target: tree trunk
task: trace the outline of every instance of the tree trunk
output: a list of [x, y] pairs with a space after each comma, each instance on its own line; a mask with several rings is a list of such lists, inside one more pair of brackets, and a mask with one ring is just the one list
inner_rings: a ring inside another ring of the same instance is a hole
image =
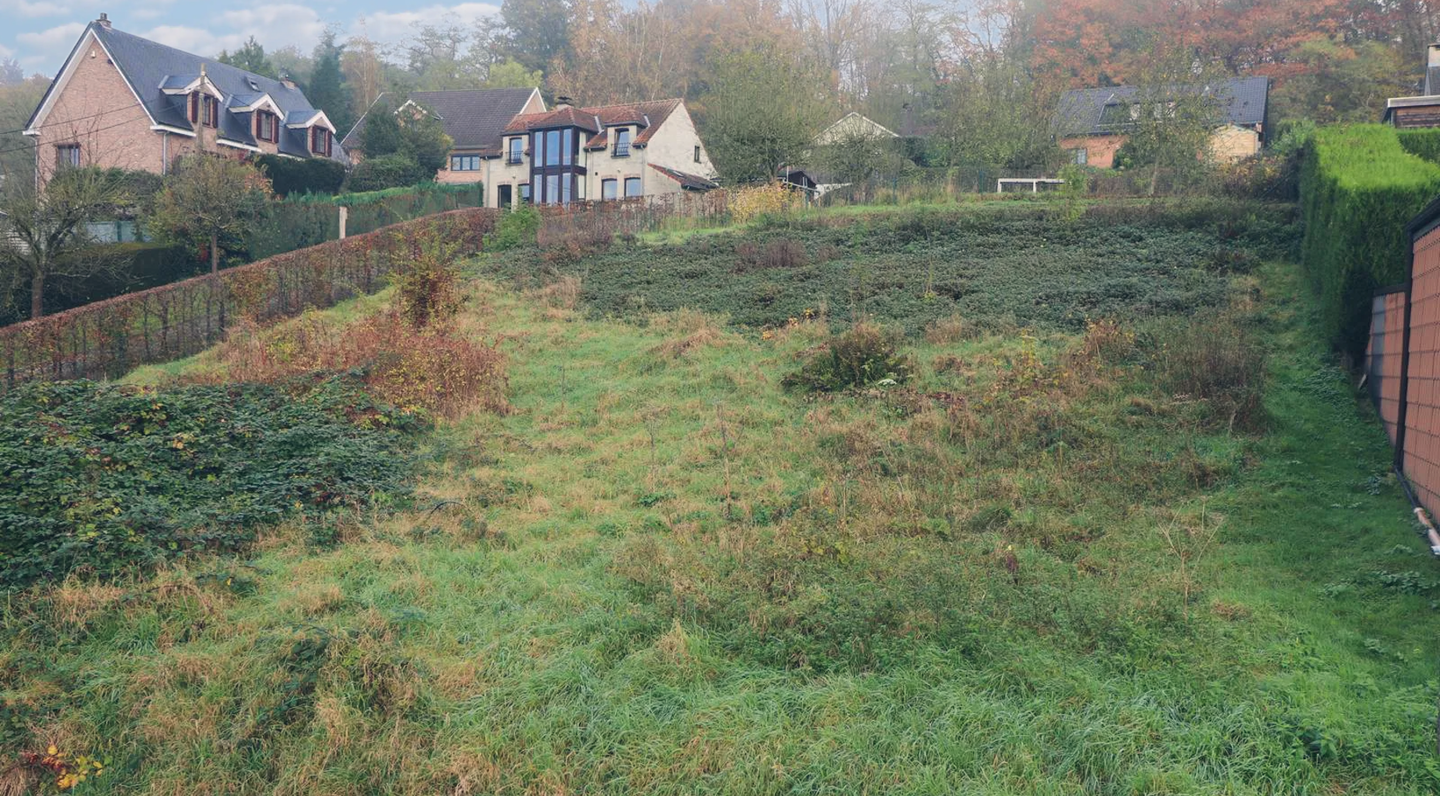
[[1154, 197], [1157, 191], [1161, 167], [1161, 161], [1157, 158], [1152, 174], [1149, 190], [1149, 196]]
[[43, 293], [44, 289], [44, 276], [41, 272], [32, 276], [31, 287], [31, 304], [30, 319], [36, 319], [42, 317], [44, 314]]
[[210, 240], [210, 248], [211, 270], [212, 275], [218, 274], [219, 253], [218, 250], [218, 233], [212, 233]]

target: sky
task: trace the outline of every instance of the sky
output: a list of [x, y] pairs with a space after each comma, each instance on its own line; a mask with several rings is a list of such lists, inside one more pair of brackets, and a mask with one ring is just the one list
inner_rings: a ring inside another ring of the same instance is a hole
[[235, 6], [225, 2], [185, 0], [0, 0], [0, 58], [16, 57], [27, 72], [54, 75], [87, 24], [106, 11], [115, 28], [201, 55], [214, 56], [223, 49], [236, 50], [251, 34], [269, 51], [295, 44], [308, 53], [328, 24], [336, 24], [347, 34], [363, 33], [376, 41], [395, 43], [407, 37], [416, 22], [467, 24], [498, 12], [498, 0], [492, 3], [451, 0], [343, 0], [303, 0]]

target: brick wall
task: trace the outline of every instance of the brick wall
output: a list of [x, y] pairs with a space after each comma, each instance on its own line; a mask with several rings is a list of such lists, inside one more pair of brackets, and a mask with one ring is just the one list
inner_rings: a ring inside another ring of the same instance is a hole
[[[42, 182], [48, 181], [57, 166], [57, 146], [79, 144], [81, 165], [143, 170], [159, 173], [164, 170], [163, 146], [160, 133], [150, 130], [150, 119], [119, 71], [108, 59], [104, 50], [90, 35], [76, 53], [77, 62], [74, 73], [57, 97], [37, 136], [37, 171]], [[175, 144], [184, 138], [171, 137], [171, 156], [176, 154]]]
[[[58, 165], [58, 146], [79, 144], [81, 165], [165, 173], [178, 158], [201, 149], [239, 158], [249, 155], [247, 150], [217, 144], [217, 130], [201, 126], [196, 137], [151, 130], [151, 120], [116, 66], [110, 62], [103, 47], [89, 34], [77, 53], [75, 71], [56, 96], [52, 108], [42, 123], [37, 141], [37, 173], [42, 184], [50, 179]], [[263, 141], [258, 148], [273, 155], [278, 147]]]
[[1404, 312], [1406, 293], [1402, 290], [1395, 290], [1375, 296], [1373, 300], [1371, 336], [1366, 355], [1366, 370], [1369, 391], [1392, 443], [1396, 442], [1396, 429], [1398, 421], [1402, 358]]
[[1440, 228], [1430, 232], [1414, 242], [1414, 259], [1411, 273], [1409, 350], [1402, 469], [1414, 486], [1417, 498], [1434, 515], [1440, 512]]

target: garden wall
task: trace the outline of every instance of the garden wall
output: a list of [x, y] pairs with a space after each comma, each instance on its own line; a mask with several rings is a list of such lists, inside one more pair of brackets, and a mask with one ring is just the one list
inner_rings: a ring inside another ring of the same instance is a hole
[[1411, 249], [1403, 283], [1377, 293], [1372, 306], [1372, 324], [1366, 364], [1370, 390], [1395, 449], [1395, 465], [1411, 484], [1416, 499], [1434, 516], [1440, 516], [1440, 200], [1434, 202], [1408, 226]]
[[382, 288], [391, 270], [412, 260], [423, 238], [436, 234], [459, 245], [462, 255], [480, 251], [484, 236], [494, 228], [497, 210], [465, 209], [418, 219], [368, 233], [305, 248], [220, 272], [125, 295], [0, 329], [0, 390], [24, 381], [81, 378], [116, 378], [137, 365], [167, 361], [192, 355], [215, 343], [226, 328], [240, 318], [262, 322], [298, 314], [309, 307], [326, 307], [348, 298]]

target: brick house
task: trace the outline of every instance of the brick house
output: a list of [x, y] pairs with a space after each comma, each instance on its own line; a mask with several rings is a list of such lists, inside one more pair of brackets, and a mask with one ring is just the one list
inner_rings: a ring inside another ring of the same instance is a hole
[[[1100, 168], [1113, 168], [1116, 154], [1128, 139], [1138, 107], [1139, 89], [1130, 85], [1104, 88], [1066, 91], [1061, 97], [1055, 122], [1058, 145], [1069, 154], [1075, 163]], [[1210, 153], [1218, 162], [1233, 162], [1259, 153], [1267, 136], [1269, 77], [1251, 77], [1227, 80], [1217, 85], [1204, 87], [1203, 95], [1214, 99], [1219, 111], [1220, 122], [1211, 136]]]
[[298, 158], [321, 157], [344, 160], [343, 148], [335, 142], [335, 129], [322, 110], [315, 109], [292, 82], [264, 77], [114, 29], [105, 14], [87, 26], [27, 124], [24, 134], [34, 140], [38, 182], [43, 185], [57, 169], [69, 166], [112, 167], [166, 174], [178, 158], [199, 150], [241, 158], [266, 153]]
[[[439, 117], [454, 143], [447, 166], [435, 175], [438, 182], [483, 182], [486, 207], [512, 207], [518, 202], [565, 204], [712, 190], [716, 173], [683, 100], [675, 99], [579, 108], [563, 99], [548, 111], [537, 89], [499, 89], [414, 92], [394, 112], [398, 114], [413, 106]], [[342, 141], [348, 153], [359, 151], [365, 122], [363, 116]]]

